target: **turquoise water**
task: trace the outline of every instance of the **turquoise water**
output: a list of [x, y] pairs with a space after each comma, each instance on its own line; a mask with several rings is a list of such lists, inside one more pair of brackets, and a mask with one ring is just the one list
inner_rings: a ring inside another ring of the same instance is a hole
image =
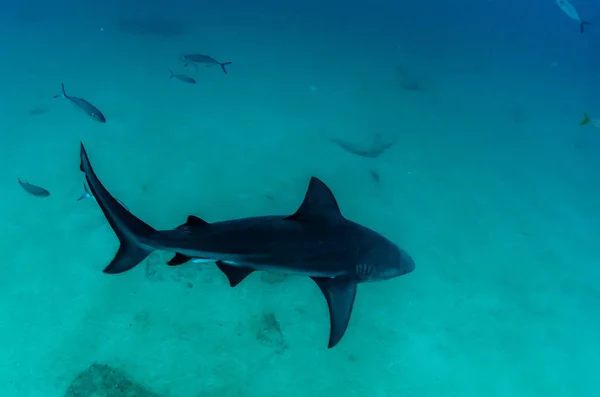
[[[145, 389], [164, 397], [445, 396], [600, 396], [600, 286], [600, 206], [600, 131], [592, 125], [579, 126], [583, 112], [600, 119], [600, 9], [590, 1], [573, 3], [584, 19], [592, 21], [585, 33], [550, 0], [530, 2], [432, 1], [291, 3], [277, 2], [84, 2], [39, 0], [3, 5], [0, 20], [3, 84], [0, 104], [2, 272], [0, 283], [0, 393], [3, 397], [64, 396], [75, 378], [94, 363], [108, 365]], [[310, 175], [318, 176], [331, 187], [345, 216], [387, 236], [416, 258], [416, 272], [393, 280], [360, 285], [349, 329], [338, 347], [327, 350], [328, 318], [325, 301], [309, 278], [255, 273], [233, 290], [212, 264], [190, 264], [174, 269], [163, 265], [171, 256], [158, 252], [130, 272], [114, 276], [103, 274], [119, 243], [93, 200], [75, 201], [83, 192], [78, 149], [83, 140], [103, 183], [136, 214], [156, 228], [173, 228], [192, 213], [211, 222], [250, 216], [293, 213], [302, 200]], [[378, 158], [364, 158], [343, 150], [331, 140], [340, 139], [362, 147], [377, 137], [395, 144]], [[63, 81], [70, 95], [82, 97], [101, 109], [108, 121], [101, 125], [63, 99], [53, 99]], [[217, 67], [186, 68], [178, 57], [197, 52], [232, 62], [226, 75]], [[50, 190], [50, 198], [32, 197], [17, 184], [17, 177]], [[195, 78], [196, 86], [169, 77], [169, 69]], [[100, 396], [126, 396], [116, 387]]]

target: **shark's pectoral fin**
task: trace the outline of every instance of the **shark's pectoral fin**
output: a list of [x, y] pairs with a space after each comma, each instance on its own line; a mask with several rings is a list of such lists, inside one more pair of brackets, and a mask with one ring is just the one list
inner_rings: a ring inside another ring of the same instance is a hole
[[222, 261], [216, 261], [217, 267], [224, 273], [227, 278], [229, 282], [231, 287], [235, 287], [249, 275], [255, 270], [253, 269], [243, 267], [233, 266]]
[[322, 278], [312, 277], [322, 292], [326, 299], [328, 305], [330, 316], [330, 334], [328, 348], [334, 347], [342, 338], [348, 326], [351, 315], [357, 287], [355, 282], [344, 280], [338, 280], [330, 278]]
[[178, 253], [176, 253], [174, 257], [166, 264], [169, 266], [178, 266], [188, 262], [189, 261], [193, 259], [194, 258]]

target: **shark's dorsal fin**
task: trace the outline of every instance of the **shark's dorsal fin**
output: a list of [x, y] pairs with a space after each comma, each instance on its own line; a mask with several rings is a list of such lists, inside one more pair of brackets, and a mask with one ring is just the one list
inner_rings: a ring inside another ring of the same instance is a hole
[[209, 225], [209, 223], [198, 217], [191, 215], [189, 215], [186, 222], [175, 229], [186, 231], [187, 230], [188, 231], [195, 228], [199, 228], [204, 227]]
[[332, 192], [322, 181], [315, 177], [312, 177], [303, 202], [297, 211], [292, 215], [286, 218], [287, 220], [304, 221], [316, 218], [323, 217], [343, 218], [336, 200]]
[[189, 215], [186, 223], [187, 224], [191, 226], [204, 226], [209, 225], [209, 223], [198, 217], [191, 215]]

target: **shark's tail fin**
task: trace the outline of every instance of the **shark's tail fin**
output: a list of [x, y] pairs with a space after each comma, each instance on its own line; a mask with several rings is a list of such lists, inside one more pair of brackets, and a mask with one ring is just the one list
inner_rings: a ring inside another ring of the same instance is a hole
[[80, 168], [85, 174], [90, 193], [96, 200], [110, 225], [120, 241], [120, 246], [115, 256], [109, 265], [104, 269], [104, 273], [113, 274], [121, 273], [131, 269], [145, 259], [155, 249], [149, 245], [150, 237], [157, 233], [153, 228], [132, 214], [116, 199], [109, 193], [97, 177], [93, 169], [83, 144], [81, 144], [80, 155], [81, 160]]
[[174, 72], [173, 74], [172, 69], [171, 71], [169, 68], [170, 78], [173, 78], [174, 76]]
[[580, 31], [583, 35], [584, 31], [584, 26], [587, 25], [591, 25], [592, 23], [588, 21], [581, 20], [580, 23]]
[[233, 63], [231, 62], [226, 62], [222, 63], [219, 63], [220, 66], [225, 74], [227, 74], [228, 73], [226, 69], [226, 65], [227, 66], [231, 64]]
[[583, 113], [583, 119], [580, 123], [580, 126], [583, 126], [589, 123], [590, 121], [590, 120], [586, 113]]

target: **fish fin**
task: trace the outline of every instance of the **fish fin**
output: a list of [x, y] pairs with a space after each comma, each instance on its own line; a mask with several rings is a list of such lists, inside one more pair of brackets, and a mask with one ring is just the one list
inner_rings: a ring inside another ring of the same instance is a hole
[[170, 68], [169, 70], [170, 74], [170, 78], [173, 78], [174, 76], [174, 74]]
[[84, 199], [90, 198], [92, 197], [91, 193], [90, 193], [86, 183], [85, 182], [83, 183], [84, 193], [76, 200], [79, 201], [80, 201]]
[[583, 126], [589, 123], [590, 120], [586, 113], [583, 113], [583, 119], [580, 123], [580, 124], [578, 125]]
[[198, 217], [191, 215], [189, 215], [186, 222], [180, 226], [176, 227], [177, 230], [188, 231], [192, 229], [196, 229], [210, 225], [209, 223]]
[[226, 74], [228, 73], [226, 69], [227, 68], [225, 67], [233, 63], [231, 62], [226, 62], [222, 63], [219, 63], [220, 66], [224, 73]]
[[342, 338], [348, 326], [351, 315], [356, 294], [357, 285], [354, 281], [338, 280], [330, 278], [325, 278], [311, 277], [320, 289], [324, 296], [327, 302], [330, 316], [330, 332], [328, 348], [334, 347]]
[[586, 21], [582, 20], [580, 23], [580, 31], [582, 35], [584, 32], [584, 26], [586, 25], [590, 25], [593, 23]]
[[88, 186], [91, 193], [94, 196], [104, 215], [120, 242], [119, 248], [115, 256], [108, 266], [103, 271], [104, 273], [111, 274], [121, 273], [131, 269], [137, 265], [153, 252], [154, 248], [148, 245], [150, 241], [150, 237], [158, 232], [150, 226], [125, 209], [106, 189], [96, 175], [91, 164], [86, 151], [81, 142], [80, 151], [80, 170], [85, 173]]
[[216, 265], [227, 278], [229, 282], [231, 287], [235, 287], [249, 275], [254, 272], [254, 269], [243, 267], [233, 266], [223, 261], [216, 261]]
[[343, 218], [336, 200], [335, 197], [331, 191], [322, 181], [315, 177], [312, 177], [303, 202], [297, 211], [292, 215], [284, 219], [299, 221], [308, 221], [316, 217]]
[[61, 83], [61, 93], [53, 96], [55, 98], [68, 98], [68, 97], [65, 90], [64, 83]]
[[176, 253], [174, 257], [166, 264], [169, 266], [178, 266], [186, 263], [192, 259], [194, 258], [178, 253]]

